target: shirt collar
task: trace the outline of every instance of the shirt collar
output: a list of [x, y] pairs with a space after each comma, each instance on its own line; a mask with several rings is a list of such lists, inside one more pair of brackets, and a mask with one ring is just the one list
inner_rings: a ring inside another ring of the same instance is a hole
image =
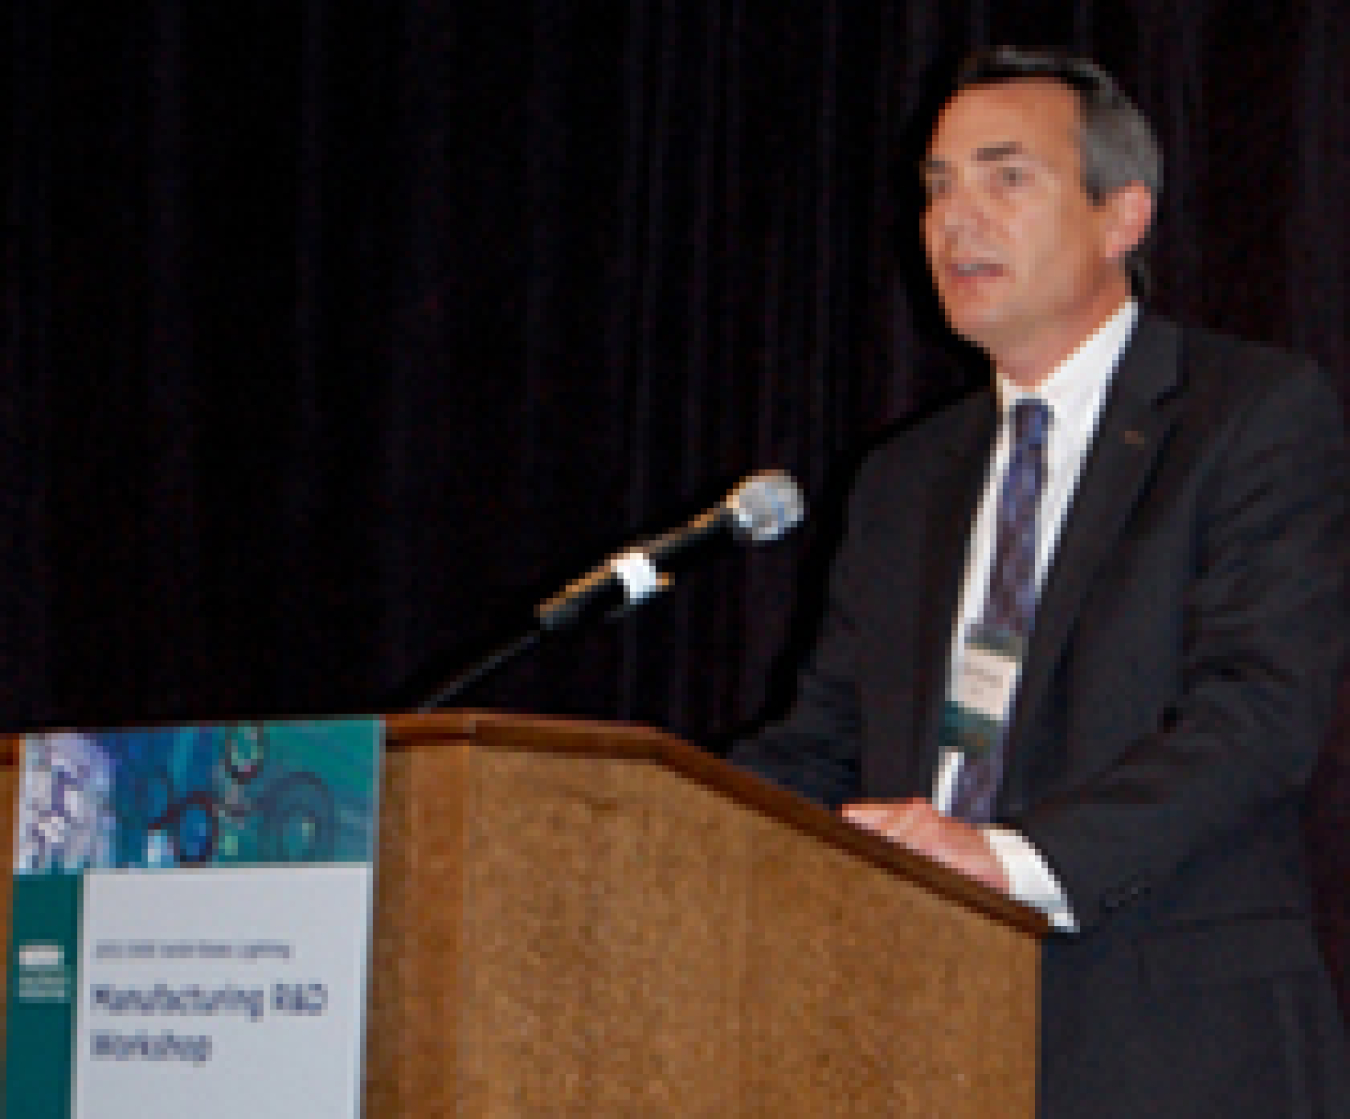
[[1137, 301], [1130, 299], [1071, 354], [1058, 365], [1048, 379], [1031, 391], [995, 375], [995, 385], [1001, 409], [1005, 414], [1020, 400], [1036, 397], [1050, 406], [1051, 415], [1060, 421], [1090, 412], [1102, 397], [1138, 320], [1139, 308]]

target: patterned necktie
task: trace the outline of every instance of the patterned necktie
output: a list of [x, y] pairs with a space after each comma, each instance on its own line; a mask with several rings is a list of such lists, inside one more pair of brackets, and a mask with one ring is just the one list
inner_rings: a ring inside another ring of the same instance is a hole
[[[1020, 657], [1031, 631], [1036, 604], [1037, 510], [1045, 479], [1045, 443], [1051, 412], [1044, 402], [1033, 398], [1021, 401], [1012, 408], [1014, 444], [1001, 488], [993, 565], [980, 629]], [[960, 771], [951, 809], [951, 815], [977, 824], [989, 821], [1004, 768], [1006, 739], [1004, 731], [981, 758], [967, 759]]]

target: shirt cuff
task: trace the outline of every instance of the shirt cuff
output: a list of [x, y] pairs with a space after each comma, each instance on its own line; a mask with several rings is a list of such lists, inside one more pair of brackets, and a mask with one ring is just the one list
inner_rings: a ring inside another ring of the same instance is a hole
[[1009, 880], [1009, 892], [1012, 897], [1044, 913], [1057, 930], [1076, 933], [1078, 926], [1062, 886], [1036, 848], [1021, 834], [1006, 828], [987, 826], [981, 829]]

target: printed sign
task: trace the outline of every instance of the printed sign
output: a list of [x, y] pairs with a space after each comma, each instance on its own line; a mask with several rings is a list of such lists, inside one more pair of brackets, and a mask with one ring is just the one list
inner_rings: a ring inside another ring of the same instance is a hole
[[19, 805], [9, 969], [5, 1113], [13, 1119], [152, 1119], [159, 1116], [359, 1116], [360, 1073], [382, 725], [370, 720], [249, 724], [31, 736], [25, 743]]

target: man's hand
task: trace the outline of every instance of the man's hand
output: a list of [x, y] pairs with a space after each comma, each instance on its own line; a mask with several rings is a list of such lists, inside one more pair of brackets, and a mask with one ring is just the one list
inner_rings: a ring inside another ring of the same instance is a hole
[[842, 815], [853, 823], [1005, 893], [1010, 885], [1003, 868], [982, 831], [968, 823], [941, 814], [925, 799], [912, 799], [901, 801], [852, 803], [841, 807]]

